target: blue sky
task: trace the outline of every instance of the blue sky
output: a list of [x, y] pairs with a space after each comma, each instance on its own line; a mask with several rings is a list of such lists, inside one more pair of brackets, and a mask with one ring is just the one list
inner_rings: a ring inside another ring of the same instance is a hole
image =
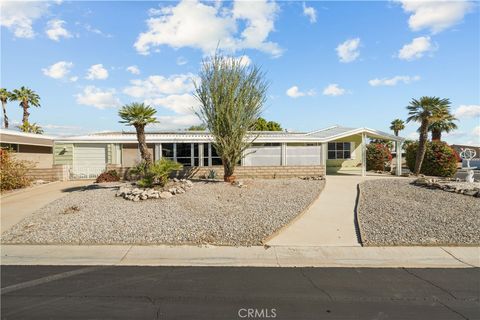
[[[196, 104], [190, 93], [202, 59], [212, 53], [218, 45], [223, 52], [261, 66], [271, 84], [263, 117], [280, 122], [285, 129], [301, 131], [313, 130], [336, 124], [354, 127], [367, 127], [387, 131], [391, 120], [408, 117], [405, 107], [413, 99], [427, 94], [451, 99], [453, 111], [458, 119], [459, 129], [444, 138], [451, 143], [480, 144], [480, 24], [478, 3], [465, 1], [443, 2], [372, 1], [368, 2], [307, 2], [264, 1], [206, 2], [191, 1], [177, 2], [68, 2], [2, 2], [1, 31], [1, 86], [11, 90], [23, 85], [32, 88], [41, 96], [41, 108], [31, 109], [31, 121], [42, 125], [49, 134], [70, 135], [99, 131], [129, 129], [118, 123], [117, 109], [122, 105], [134, 101], [144, 101], [156, 107], [159, 119], [158, 129], [184, 128], [199, 121], [190, 109]], [[21, 110], [15, 102], [7, 104], [9, 117], [18, 123], [21, 118]], [[414, 138], [417, 124], [409, 124], [401, 135]]]

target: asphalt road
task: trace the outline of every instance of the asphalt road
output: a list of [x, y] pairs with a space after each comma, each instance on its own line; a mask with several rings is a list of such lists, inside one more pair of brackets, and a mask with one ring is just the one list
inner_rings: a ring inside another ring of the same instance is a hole
[[91, 267], [27, 266], [1, 266], [1, 319], [223, 319], [400, 319], [405, 320], [424, 319], [480, 319], [479, 291], [480, 287], [480, 269], [401, 269], [331, 268], [242, 268], [220, 267]]

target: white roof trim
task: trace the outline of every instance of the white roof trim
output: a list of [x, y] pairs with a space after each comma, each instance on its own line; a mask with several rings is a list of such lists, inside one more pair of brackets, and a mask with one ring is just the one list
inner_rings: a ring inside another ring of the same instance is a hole
[[57, 138], [56, 137], [47, 135], [30, 133], [27, 133], [19, 131], [7, 129], [2, 128], [1, 130], [0, 128], [0, 135], [6, 134], [5, 135], [19, 136], [32, 138], [47, 139], [53, 140]]

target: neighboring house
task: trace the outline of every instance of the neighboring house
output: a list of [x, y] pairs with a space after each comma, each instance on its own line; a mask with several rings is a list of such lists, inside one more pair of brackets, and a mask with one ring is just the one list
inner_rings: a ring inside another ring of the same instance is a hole
[[[338, 126], [334, 126], [325, 129], [304, 133], [282, 132], [251, 132], [249, 138], [254, 140], [253, 145], [245, 152], [245, 156], [241, 163], [243, 167], [285, 167], [322, 166], [328, 173], [345, 172], [354, 172], [366, 175], [365, 154], [367, 137], [395, 141], [398, 151], [404, 139], [384, 132], [366, 128], [349, 128]], [[74, 177], [93, 177], [104, 171], [107, 166], [130, 167], [139, 162], [140, 158], [136, 134], [132, 132], [112, 132], [60, 138], [55, 139], [54, 152], [54, 165], [70, 165]], [[146, 142], [155, 161], [163, 157], [177, 161], [187, 167], [210, 167], [221, 166], [221, 160], [216, 153], [212, 143], [213, 137], [207, 132], [183, 131], [169, 132], [146, 132]], [[397, 166], [397, 174], [401, 175], [401, 164]], [[398, 164], [402, 161], [400, 155]]]
[[[476, 146], [462, 145], [457, 145], [455, 144], [450, 146], [461, 156], [461, 152], [465, 149], [469, 149], [474, 150], [475, 154], [474, 158], [470, 161], [470, 166], [480, 168], [480, 147]], [[467, 162], [466, 160], [462, 160], [462, 167], [466, 167], [467, 166]]]
[[21, 160], [27, 160], [33, 162], [36, 168], [51, 168], [53, 164], [53, 153], [54, 137], [43, 135], [28, 133], [5, 129], [0, 129], [0, 141], [2, 149], [9, 149], [13, 151], [14, 158]]

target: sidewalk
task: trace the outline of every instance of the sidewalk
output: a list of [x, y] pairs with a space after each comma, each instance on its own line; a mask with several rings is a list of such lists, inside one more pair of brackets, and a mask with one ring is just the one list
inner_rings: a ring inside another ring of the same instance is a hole
[[188, 246], [132, 246], [108, 245], [86, 246], [74, 245], [70, 246], [50, 245], [1, 245], [1, 265], [108, 265], [131, 266], [220, 266], [291, 267], [362, 267], [383, 268], [387, 267], [430, 268], [457, 268], [480, 267], [480, 247], [311, 247], [222, 247], [208, 246], [204, 247]]
[[1, 214], [1, 234], [5, 231], [22, 220], [26, 217], [42, 207], [55, 200], [62, 197], [67, 194], [76, 190], [79, 188], [92, 183], [92, 181], [86, 180], [76, 181], [57, 182], [18, 191], [2, 196], [0, 200]]
[[267, 241], [267, 245], [276, 246], [361, 246], [358, 242], [355, 227], [354, 217], [357, 194], [357, 185], [363, 181], [375, 179], [392, 179], [392, 176], [369, 176], [363, 177], [356, 175], [328, 175], [325, 187], [319, 197], [306, 212], [272, 238]]

